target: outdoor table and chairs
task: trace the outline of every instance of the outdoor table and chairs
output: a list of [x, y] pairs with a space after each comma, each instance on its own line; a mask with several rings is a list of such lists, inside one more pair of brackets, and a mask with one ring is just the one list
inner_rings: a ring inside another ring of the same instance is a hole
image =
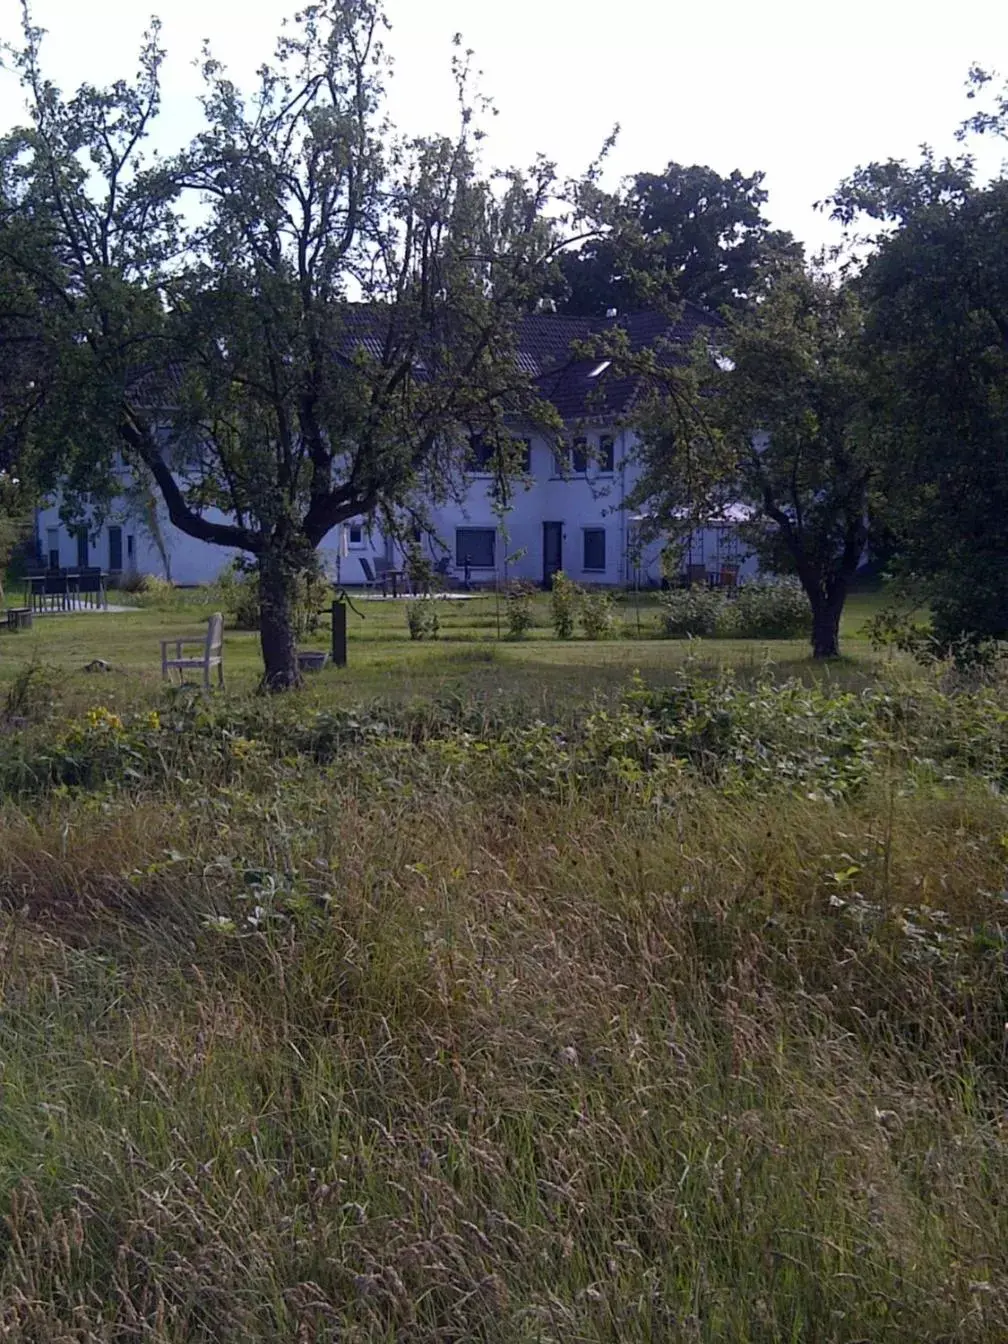
[[30, 572], [26, 577], [25, 596], [25, 606], [34, 611], [67, 611], [85, 607], [106, 608], [108, 604], [106, 588], [107, 573], [98, 568], [54, 569]]

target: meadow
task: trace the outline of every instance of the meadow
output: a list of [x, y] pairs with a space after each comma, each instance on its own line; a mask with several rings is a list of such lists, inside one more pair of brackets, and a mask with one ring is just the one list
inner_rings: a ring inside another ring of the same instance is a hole
[[837, 1341], [997, 1341], [1008, 1337], [1008, 685], [876, 654], [860, 632], [877, 599], [851, 601], [841, 662], [814, 667], [803, 642], [657, 640], [657, 606], [622, 603], [612, 641], [554, 640], [544, 599], [526, 641], [498, 640], [493, 597], [443, 604], [437, 642], [409, 641], [402, 603], [362, 602], [350, 619], [349, 667], [313, 674], [299, 693], [259, 698], [256, 636], [228, 630], [224, 695], [161, 686], [157, 641], [206, 619], [198, 594], [120, 613], [38, 617], [31, 632], [0, 636], [0, 1203], [0, 1337], [18, 1341]]

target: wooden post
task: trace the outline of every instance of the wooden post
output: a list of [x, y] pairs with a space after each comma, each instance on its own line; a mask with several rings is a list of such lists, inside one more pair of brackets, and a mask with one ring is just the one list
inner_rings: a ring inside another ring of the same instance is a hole
[[335, 601], [332, 605], [332, 664], [337, 667], [345, 667], [347, 663], [347, 611], [346, 604], [342, 601]]

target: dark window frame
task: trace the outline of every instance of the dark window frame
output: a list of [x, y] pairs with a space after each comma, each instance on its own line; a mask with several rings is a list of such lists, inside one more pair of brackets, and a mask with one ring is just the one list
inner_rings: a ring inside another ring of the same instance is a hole
[[[457, 568], [465, 568], [467, 554], [469, 569], [487, 569], [491, 570], [496, 568], [496, 529], [481, 527], [456, 527], [455, 532], [455, 559]], [[483, 545], [489, 537], [489, 563], [482, 562], [477, 555], [474, 559], [473, 548], [477, 543], [470, 538], [481, 537]]]
[[[606, 569], [606, 529], [602, 527], [587, 527], [582, 529], [582, 568], [584, 573], [604, 573]], [[601, 564], [589, 564], [589, 541], [591, 537], [593, 546], [598, 544], [598, 538], [601, 538]]]

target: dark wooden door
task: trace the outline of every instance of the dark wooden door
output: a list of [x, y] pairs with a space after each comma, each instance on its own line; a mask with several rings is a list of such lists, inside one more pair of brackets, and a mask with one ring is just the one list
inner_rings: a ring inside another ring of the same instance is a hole
[[122, 528], [118, 526], [110, 526], [108, 530], [109, 550], [109, 571], [118, 572], [122, 570], [123, 555], [122, 536]]
[[555, 573], [563, 568], [563, 524], [559, 522], [543, 522], [543, 582], [545, 587], [549, 588], [552, 583], [552, 578]]

